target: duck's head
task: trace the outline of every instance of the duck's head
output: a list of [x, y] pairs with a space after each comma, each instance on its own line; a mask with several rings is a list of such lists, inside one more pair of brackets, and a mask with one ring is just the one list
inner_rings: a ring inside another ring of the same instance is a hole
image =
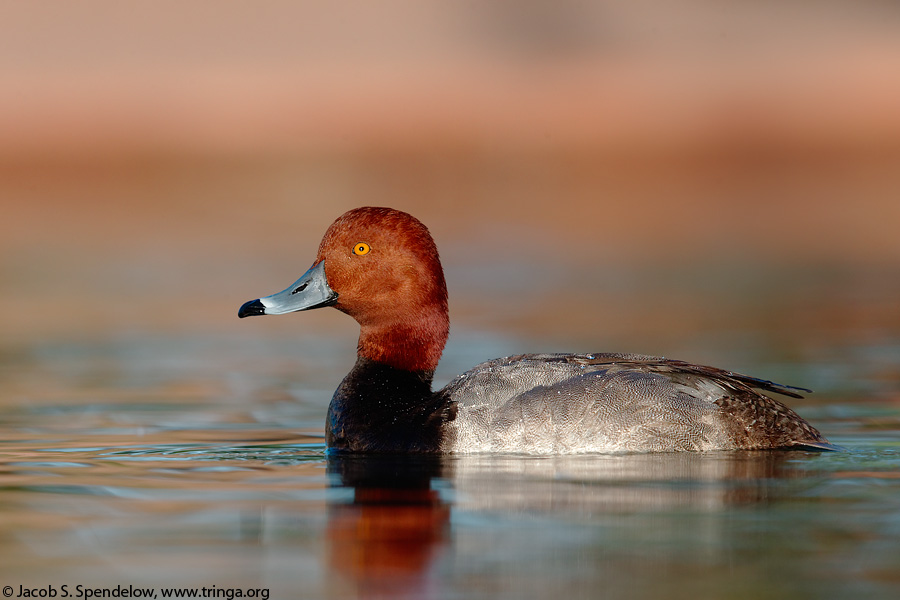
[[239, 317], [269, 314], [279, 314], [332, 306], [353, 317], [361, 326], [358, 352], [360, 356], [398, 368], [413, 371], [433, 371], [439, 359], [449, 331], [447, 291], [436, 245], [426, 227], [409, 214], [389, 208], [365, 207], [352, 210], [339, 217], [326, 231], [313, 264], [296, 282], [282, 292], [245, 303], [239, 310]]

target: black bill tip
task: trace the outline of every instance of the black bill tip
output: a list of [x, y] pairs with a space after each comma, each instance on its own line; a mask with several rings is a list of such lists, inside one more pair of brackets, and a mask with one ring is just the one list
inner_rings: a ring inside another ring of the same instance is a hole
[[257, 299], [245, 303], [241, 306], [238, 312], [239, 319], [250, 316], [263, 315], [265, 314], [265, 307], [259, 299]]

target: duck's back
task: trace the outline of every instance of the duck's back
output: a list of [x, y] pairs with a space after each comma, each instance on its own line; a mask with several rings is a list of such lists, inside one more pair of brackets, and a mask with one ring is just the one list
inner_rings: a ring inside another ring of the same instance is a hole
[[786, 406], [753, 388], [799, 397], [793, 388], [713, 368], [650, 356], [617, 354], [534, 354], [509, 357], [486, 362], [457, 377], [440, 392], [456, 404], [456, 418], [446, 425], [444, 452], [520, 452], [535, 453], [692, 451], [800, 447], [831, 448], [821, 434]]

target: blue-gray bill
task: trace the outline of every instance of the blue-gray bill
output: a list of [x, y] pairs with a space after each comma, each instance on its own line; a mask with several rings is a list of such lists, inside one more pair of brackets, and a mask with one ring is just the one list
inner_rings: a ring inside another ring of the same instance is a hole
[[238, 314], [240, 318], [259, 315], [273, 315], [313, 309], [333, 305], [337, 300], [338, 296], [328, 284], [324, 268], [324, 261], [320, 261], [303, 274], [296, 282], [286, 289], [278, 293], [247, 302], [240, 307]]

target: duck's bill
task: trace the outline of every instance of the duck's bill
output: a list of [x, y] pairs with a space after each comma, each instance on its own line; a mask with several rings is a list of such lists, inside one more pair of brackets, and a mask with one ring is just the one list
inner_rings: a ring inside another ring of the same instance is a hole
[[313, 309], [332, 305], [337, 301], [338, 295], [332, 290], [328, 284], [324, 268], [324, 261], [320, 261], [306, 272], [293, 284], [282, 292], [247, 302], [240, 307], [238, 315], [241, 318], [258, 315], [273, 315]]

